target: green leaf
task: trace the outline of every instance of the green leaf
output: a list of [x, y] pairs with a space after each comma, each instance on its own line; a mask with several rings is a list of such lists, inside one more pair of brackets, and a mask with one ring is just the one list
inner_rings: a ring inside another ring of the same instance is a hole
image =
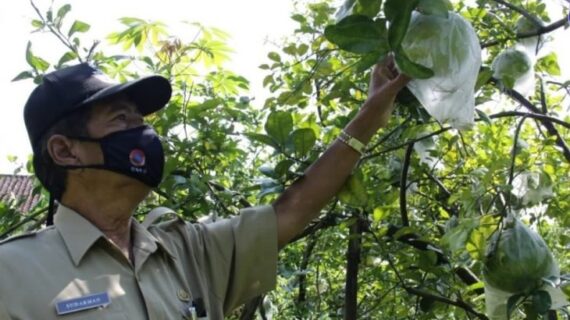
[[281, 58], [279, 54], [275, 52], [269, 52], [268, 54], [268, 58], [276, 62], [281, 62]]
[[532, 308], [536, 313], [540, 315], [544, 315], [551, 308], [552, 302], [550, 295], [547, 291], [541, 290], [537, 290], [532, 296]]
[[467, 251], [474, 260], [481, 260], [484, 258], [485, 254], [486, 243], [485, 236], [479, 229], [474, 229], [471, 233], [468, 238], [465, 247]]
[[479, 117], [481, 119], [485, 122], [491, 125], [492, 124], [492, 120], [488, 116], [486, 113], [476, 108], [475, 110]]
[[361, 57], [357, 64], [355, 64], [354, 69], [357, 75], [358, 74], [362, 73], [368, 70], [374, 65], [384, 59], [385, 55], [380, 55], [380, 56], [375, 52], [364, 55], [364, 56]]
[[417, 7], [417, 11], [421, 12], [422, 14], [440, 16], [446, 18], [448, 17], [448, 12], [449, 2], [446, 0], [420, 0]]
[[325, 36], [328, 41], [335, 44], [340, 48], [347, 51], [357, 53], [363, 53], [378, 52], [378, 57], [388, 50], [385, 35], [385, 20], [379, 20], [375, 21], [364, 15], [353, 15], [345, 18], [334, 25], [327, 26], [325, 29]]
[[27, 63], [31, 66], [32, 66], [33, 52], [32, 54], [31, 45], [31, 41], [28, 41], [26, 49], [26, 53], [25, 56]]
[[413, 9], [416, 7], [419, 0], [407, 0], [409, 1], [398, 2], [398, 4], [392, 18], [389, 18], [390, 24], [388, 31], [388, 42], [393, 51], [400, 47], [400, 45], [405, 36], [410, 22]]
[[26, 60], [29, 65], [35, 70], [42, 72], [46, 71], [49, 67], [50, 66], [48, 62], [39, 57], [35, 56], [32, 52], [31, 47], [31, 42], [29, 41], [27, 45], [26, 52]]
[[492, 77], [493, 75], [493, 71], [488, 67], [482, 67], [478, 75], [475, 87], [475, 92], [479, 90], [483, 85], [487, 84]]
[[509, 297], [507, 303], [507, 319], [511, 319], [510, 318], [513, 312], [516, 308], [520, 299], [524, 297], [524, 294], [516, 294]]
[[281, 177], [285, 175], [286, 175], [290, 168], [294, 163], [294, 161], [292, 160], [287, 159], [279, 162], [275, 167], [274, 171], [277, 177]]
[[74, 34], [74, 33], [79, 32], [83, 33], [88, 31], [90, 29], [90, 25], [84, 22], [77, 20], [72, 24], [68, 33], [68, 35], [69, 37]]
[[392, 211], [396, 209], [395, 208], [390, 206], [383, 206], [381, 207], [376, 207], [373, 211], [373, 218], [375, 222], [380, 222], [389, 216]]
[[259, 169], [261, 173], [269, 177], [274, 178], [275, 176], [275, 174], [274, 169], [267, 165], [262, 165]]
[[392, 21], [395, 17], [397, 14], [398, 10], [400, 10], [401, 2], [400, 0], [386, 0], [384, 4], [384, 15], [388, 21]]
[[298, 129], [292, 132], [290, 137], [290, 141], [292, 142], [295, 154], [301, 157], [305, 156], [313, 147], [316, 141], [316, 136], [313, 130], [309, 128], [301, 128], [303, 129]]
[[29, 71], [23, 71], [15, 77], [12, 81], [17, 81], [30, 78], [32, 78], [35, 76]]
[[350, 206], [355, 207], [360, 207], [365, 206], [368, 200], [368, 196], [365, 188], [363, 182], [363, 176], [361, 171], [357, 171], [349, 177], [347, 181], [341, 190], [338, 195], [340, 201]]
[[300, 44], [297, 48], [297, 53], [300, 57], [301, 56], [308, 52], [309, 46], [306, 44]]
[[65, 16], [71, 9], [71, 5], [70, 4], [66, 4], [60, 8], [57, 13], [57, 18], [60, 20], [62, 20]]
[[502, 76], [501, 81], [504, 86], [509, 89], [513, 89], [516, 82], [516, 79], [509, 75], [503, 75], [503, 78]]
[[464, 218], [460, 224], [448, 230], [445, 234], [441, 239], [441, 244], [449, 249], [452, 253], [461, 252], [465, 249], [466, 243], [471, 233], [474, 229], [478, 227], [479, 223], [478, 219], [470, 218]]
[[360, 14], [365, 15], [371, 18], [373, 18], [377, 16], [380, 10], [382, 2], [382, 0], [358, 0], [354, 8], [354, 14]]
[[286, 143], [291, 132], [293, 128], [293, 120], [291, 114], [287, 112], [279, 111], [273, 111], [269, 116], [265, 124], [265, 129], [268, 134], [277, 142], [282, 145]]
[[260, 184], [261, 190], [259, 194], [258, 193], [258, 198], [262, 198], [265, 196], [272, 194], [277, 194], [282, 192], [283, 191], [283, 187], [279, 182], [272, 179], [263, 179]]
[[395, 60], [401, 72], [413, 78], [420, 79], [426, 79], [431, 77], [435, 74], [431, 69], [416, 63], [412, 62], [406, 55], [402, 49], [395, 52]]
[[536, 69], [539, 71], [542, 71], [554, 76], [560, 76], [561, 72], [560, 67], [558, 63], [558, 58], [556, 53], [554, 52], [553, 52], [543, 57], [537, 61]]
[[32, 24], [33, 27], [38, 28], [42, 28], [44, 27], [44, 23], [42, 21], [38, 20], [32, 20], [31, 24]]
[[272, 147], [276, 149], [280, 148], [279, 147], [277, 143], [270, 137], [266, 135], [262, 134], [254, 133], [245, 133], [244, 135], [250, 139], [250, 141], [260, 142], [261, 143]]
[[70, 52], [67, 52], [63, 55], [62, 56], [58, 62], [57, 66], [61, 66], [67, 62], [77, 58], [77, 56], [74, 52], [68, 51]]

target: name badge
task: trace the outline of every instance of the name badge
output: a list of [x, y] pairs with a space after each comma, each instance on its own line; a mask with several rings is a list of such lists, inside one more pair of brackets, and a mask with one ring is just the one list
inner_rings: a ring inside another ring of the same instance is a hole
[[56, 303], [56, 310], [58, 315], [63, 315], [80, 311], [90, 309], [108, 306], [111, 303], [109, 295], [107, 292], [103, 292], [86, 296], [61, 301]]

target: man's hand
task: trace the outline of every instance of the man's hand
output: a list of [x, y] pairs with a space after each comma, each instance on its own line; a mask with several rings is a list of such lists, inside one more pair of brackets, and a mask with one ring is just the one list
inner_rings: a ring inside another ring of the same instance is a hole
[[364, 102], [362, 109], [378, 109], [378, 123], [379, 127], [384, 127], [386, 126], [394, 108], [394, 101], [399, 91], [405, 87], [410, 80], [408, 76], [399, 73], [396, 68], [393, 59], [393, 57], [389, 56], [383, 62], [376, 65], [371, 73], [367, 100]]
[[[302, 178], [297, 181], [280, 196], [273, 205], [277, 215], [278, 233], [278, 243], [281, 248], [303, 230], [310, 221], [317, 217], [322, 209], [341, 189], [346, 180], [350, 175], [361, 155], [349, 146], [337, 140], [332, 144], [318, 160], [309, 167]], [[394, 108], [394, 101], [397, 94], [410, 80], [407, 76], [398, 74], [391, 57], [375, 67], [371, 75], [369, 91], [369, 95], [359, 112], [345, 128], [347, 133], [366, 144], [377, 131], [381, 127], [386, 125]]]

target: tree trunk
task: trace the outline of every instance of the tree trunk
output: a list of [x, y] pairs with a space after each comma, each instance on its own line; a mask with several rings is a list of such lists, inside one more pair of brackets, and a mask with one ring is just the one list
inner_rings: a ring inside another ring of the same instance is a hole
[[353, 223], [350, 228], [347, 255], [346, 281], [345, 286], [345, 311], [344, 320], [353, 320], [358, 318], [357, 313], [358, 303], [357, 299], [358, 287], [358, 274], [361, 251], [361, 239], [363, 228], [361, 221], [359, 219]]

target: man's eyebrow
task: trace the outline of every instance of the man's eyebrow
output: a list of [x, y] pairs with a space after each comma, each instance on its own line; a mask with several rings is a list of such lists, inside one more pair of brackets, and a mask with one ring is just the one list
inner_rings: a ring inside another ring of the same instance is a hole
[[110, 113], [113, 113], [121, 111], [128, 111], [139, 112], [138, 108], [131, 102], [123, 100], [118, 100], [110, 103], [110, 107], [109, 109]]

